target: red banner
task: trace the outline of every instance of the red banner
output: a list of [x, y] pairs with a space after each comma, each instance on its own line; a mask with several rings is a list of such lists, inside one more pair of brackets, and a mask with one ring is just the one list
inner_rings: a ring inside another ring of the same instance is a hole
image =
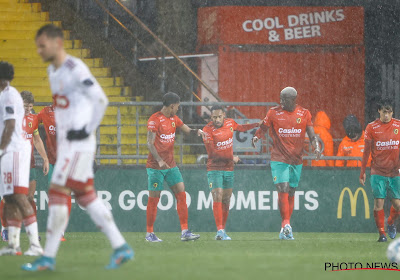
[[364, 38], [364, 12], [363, 7], [269, 7], [223, 6], [221, 7], [212, 7], [200, 8], [198, 11], [198, 31], [199, 45], [242, 44], [293, 45], [362, 45]]

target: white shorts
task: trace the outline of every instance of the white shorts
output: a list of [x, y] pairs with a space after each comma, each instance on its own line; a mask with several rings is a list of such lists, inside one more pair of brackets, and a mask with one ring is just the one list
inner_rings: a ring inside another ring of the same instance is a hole
[[63, 150], [62, 152], [57, 154], [57, 158], [51, 180], [51, 183], [67, 187], [73, 190], [78, 191], [84, 188], [89, 185], [93, 185], [93, 178], [94, 176], [93, 172], [94, 152], [83, 152], [71, 150]]
[[19, 151], [9, 151], [4, 154], [1, 158], [0, 165], [1, 176], [0, 187], [0, 196], [3, 196], [15, 194], [28, 194], [29, 186], [30, 163], [31, 161], [31, 145], [27, 140], [26, 144], [21, 147]]

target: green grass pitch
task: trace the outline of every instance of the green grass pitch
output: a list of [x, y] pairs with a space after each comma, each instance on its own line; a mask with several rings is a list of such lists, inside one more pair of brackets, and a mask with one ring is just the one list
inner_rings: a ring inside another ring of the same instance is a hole
[[[21, 271], [20, 267], [23, 263], [33, 261], [34, 257], [16, 256], [0, 256], [0, 279], [39, 279], [76, 280], [80, 279], [91, 280], [144, 279], [173, 280], [184, 279], [193, 280], [200, 279], [204, 280], [213, 279], [249, 279], [253, 280], [264, 279], [314, 279], [393, 279], [400, 277], [400, 272], [370, 270], [325, 272], [325, 262], [388, 262], [385, 255], [388, 244], [375, 242], [379, 234], [333, 233], [295, 233], [296, 241], [278, 241], [278, 233], [239, 233], [231, 232], [232, 241], [214, 241], [214, 233], [201, 233], [201, 238], [194, 242], [180, 242], [180, 233], [157, 233], [160, 238], [165, 240], [161, 243], [149, 243], [144, 240], [144, 233], [123, 233], [135, 251], [135, 259], [125, 264], [118, 270], [108, 271], [104, 269], [111, 253], [110, 245], [104, 235], [100, 233], [66, 233], [67, 241], [62, 243], [57, 257], [56, 270], [52, 272], [47, 271], [34, 273]], [[28, 247], [26, 235], [21, 233], [22, 239], [21, 243], [23, 251]]]

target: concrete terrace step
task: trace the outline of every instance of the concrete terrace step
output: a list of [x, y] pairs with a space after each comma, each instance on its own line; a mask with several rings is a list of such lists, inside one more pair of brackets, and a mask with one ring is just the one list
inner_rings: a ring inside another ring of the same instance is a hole
[[[39, 78], [46, 78], [47, 80], [47, 67], [43, 66], [45, 67], [31, 67], [27, 68], [23, 67], [14, 67], [15, 77], [16, 78], [22, 77]], [[91, 68], [90, 70], [91, 72], [96, 78], [101, 77], [109, 77], [111, 74], [111, 70], [112, 69], [103, 67], [104, 68]]]
[[0, 13], [0, 21], [7, 21], [5, 22], [14, 21], [39, 21], [43, 22], [49, 20], [49, 16], [48, 12], [39, 12], [35, 13], [26, 11], [21, 11], [23, 12], [14, 12]]
[[[18, 77], [13, 80], [12, 83], [15, 87], [44, 87], [49, 86], [49, 82], [47, 77], [42, 78], [40, 77], [36, 78]], [[123, 84], [123, 80], [121, 77], [111, 78], [101, 77], [96, 79], [103, 88], [108, 87], [118, 86], [122, 86]]]
[[[44, 63], [41, 58], [38, 55], [37, 58], [12, 58], [3, 56], [0, 58], [4, 61], [7, 61], [12, 64], [16, 67], [47, 67], [49, 63]], [[93, 67], [103, 67], [103, 62], [102, 58], [85, 58], [81, 60], [90, 68]]]
[[[37, 48], [34, 39], [8, 39], [6, 40], [0, 40], [0, 52], [2, 52], [6, 50], [18, 50], [23, 49], [23, 51], [34, 51], [38, 57], [36, 52]], [[82, 41], [80, 40], [64, 40], [64, 46], [67, 50], [68, 53], [70, 49], [80, 49], [82, 46]]]
[[[129, 95], [130, 93], [131, 88], [129, 87], [103, 87], [103, 89], [105, 93], [108, 97], [109, 98], [109, 102], [122, 102], [131, 101], [128, 99], [123, 99], [125, 95]], [[17, 90], [21, 92], [21, 91], [26, 90], [31, 91], [34, 95], [35, 97], [44, 96], [49, 96], [50, 98], [49, 102], [51, 102], [52, 101], [50, 88], [49, 86], [45, 87], [23, 86], [15, 86], [12, 82], [11, 85], [16, 87]], [[118, 97], [115, 99], [110, 97]], [[46, 101], [40, 101], [43, 102], [48, 102]], [[117, 100], [115, 101], [110, 101], [112, 100]]]
[[[2, 40], [9, 39], [27, 39], [34, 40], [36, 35], [36, 30], [0, 30], [0, 37]], [[64, 30], [64, 38], [69, 40], [70, 36], [70, 31], [66, 30]], [[2, 15], [0, 12], [0, 25], [2, 24], [1, 19]]]
[[9, 3], [5, 2], [0, 2], [0, 12], [40, 12], [41, 10], [41, 4], [39, 3], [18, 3], [12, 2], [10, 1]]

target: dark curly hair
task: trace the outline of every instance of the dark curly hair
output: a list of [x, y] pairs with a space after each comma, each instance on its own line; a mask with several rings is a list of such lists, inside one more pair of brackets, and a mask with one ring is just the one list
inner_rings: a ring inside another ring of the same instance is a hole
[[0, 61], [0, 80], [3, 80], [12, 81], [14, 77], [14, 69], [13, 65], [5, 61]]

